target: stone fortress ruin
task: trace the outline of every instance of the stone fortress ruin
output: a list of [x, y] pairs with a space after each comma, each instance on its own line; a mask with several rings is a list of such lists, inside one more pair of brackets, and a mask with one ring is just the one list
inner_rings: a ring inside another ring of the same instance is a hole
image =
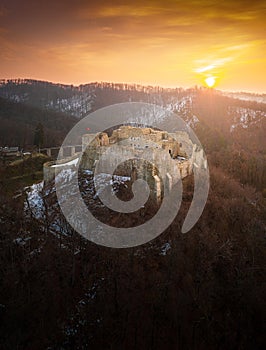
[[[161, 200], [163, 191], [170, 192], [171, 188], [180, 178], [182, 179], [191, 174], [194, 166], [198, 168], [202, 167], [206, 169], [207, 165], [206, 159], [203, 154], [203, 149], [192, 141], [189, 137], [188, 133], [184, 131], [179, 131], [172, 133], [147, 127], [141, 127], [129, 125], [124, 125], [116, 129], [98, 133], [89, 133], [82, 136], [82, 153], [76, 155], [76, 160], [78, 160], [77, 155], [79, 155], [79, 170], [90, 170], [113, 175], [114, 170], [116, 174], [130, 177], [132, 181], [139, 179], [145, 180], [148, 184], [157, 201]], [[44, 181], [47, 182], [53, 179], [61, 170], [71, 168], [75, 169], [78, 162], [72, 159], [62, 160], [56, 165], [50, 162], [44, 165]]]

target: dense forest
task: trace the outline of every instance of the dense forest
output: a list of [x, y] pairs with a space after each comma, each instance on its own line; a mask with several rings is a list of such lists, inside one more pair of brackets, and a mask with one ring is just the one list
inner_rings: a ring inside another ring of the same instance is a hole
[[[210, 169], [210, 192], [203, 214], [192, 230], [185, 234], [179, 233], [193, 196], [194, 184], [193, 175], [184, 179], [182, 205], [172, 225], [156, 239], [139, 247], [123, 249], [113, 249], [96, 245], [77, 234], [68, 224], [59, 209], [54, 184], [29, 186], [42, 178], [42, 165], [48, 158], [42, 155], [13, 160], [0, 167], [0, 349], [8, 350], [19, 349], [84, 349], [219, 350], [257, 350], [265, 348], [265, 273], [266, 253], [265, 249], [266, 205], [265, 122], [266, 104], [250, 101], [240, 101], [211, 90], [197, 89], [168, 91], [158, 88], [96, 83], [78, 88], [54, 84], [53, 91], [65, 91], [83, 94], [93, 95], [92, 110], [102, 107], [107, 103], [139, 100], [159, 103], [174, 110], [194, 129], [206, 152]], [[17, 99], [8, 100], [6, 96], [0, 100], [1, 145], [33, 146], [36, 127], [41, 122], [44, 128], [45, 146], [58, 145], [77, 119], [61, 110], [53, 111], [46, 107]], [[21, 87], [29, 89], [31, 85], [49, 86], [45, 82], [13, 81], [9, 83], [9, 97], [14, 95], [10, 85], [15, 85], [17, 96]], [[116, 227], [119, 216], [107, 215], [103, 208], [97, 207], [97, 218]], [[136, 215], [123, 217], [123, 226], [133, 226], [140, 220]], [[87, 185], [90, 178], [80, 177], [80, 189], [87, 199]], [[119, 189], [121, 198], [127, 198], [131, 187], [130, 183]], [[147, 217], [156, 209], [157, 204], [150, 202]]]
[[44, 141], [43, 146], [47, 147], [60, 146], [67, 132], [74, 126], [76, 121], [75, 118], [64, 114], [60, 112], [56, 112], [49, 110], [45, 110], [27, 105], [20, 102], [16, 103], [10, 101], [2, 98], [0, 98], [0, 121], [1, 125], [0, 132], [0, 146], [4, 147], [7, 146], [18, 146], [24, 149], [31, 149], [34, 145], [34, 137], [36, 128], [40, 122], [43, 126], [44, 132]]

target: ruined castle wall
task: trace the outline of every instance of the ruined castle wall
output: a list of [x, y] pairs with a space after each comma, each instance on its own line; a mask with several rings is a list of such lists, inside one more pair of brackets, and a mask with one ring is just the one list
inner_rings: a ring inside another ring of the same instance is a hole
[[171, 153], [171, 155], [174, 159], [175, 158], [179, 155], [180, 155], [180, 151], [179, 142], [176, 141], [171, 139], [172, 140], [162, 140], [160, 143], [161, 148], [165, 150], [169, 153], [169, 150]]
[[180, 156], [184, 156], [191, 157], [193, 150], [193, 144], [189, 137], [189, 136], [186, 132], [182, 131], [178, 131], [174, 133], [169, 133], [169, 135], [179, 142], [181, 144], [179, 154]]
[[[94, 170], [97, 165], [101, 165], [101, 172], [110, 173], [110, 168], [121, 170], [121, 175], [133, 176], [134, 179], [141, 178], [147, 181], [151, 189], [155, 190], [159, 199], [161, 192], [161, 182], [158, 178], [163, 179], [166, 184], [166, 190], [169, 191], [175, 182], [191, 174], [194, 162], [198, 166], [204, 166], [203, 151], [191, 142], [187, 133], [182, 131], [174, 133], [168, 133], [164, 131], [159, 131], [148, 128], [143, 129], [129, 126], [122, 126], [118, 129], [114, 130], [110, 139], [106, 133], [90, 134], [83, 135], [82, 140], [82, 146], [83, 154], [80, 163], [80, 169], [85, 169]], [[49, 162], [44, 165], [44, 175], [45, 181], [51, 181], [64, 167], [51, 167], [53, 163]], [[172, 159], [182, 154], [186, 155], [190, 159], [182, 161], [176, 159]], [[115, 144], [120, 146], [109, 149], [110, 144]], [[120, 168], [118, 162], [123, 159], [125, 160]], [[149, 142], [154, 142], [153, 147]], [[67, 160], [63, 160], [62, 163], [67, 162]], [[170, 149], [171, 155], [169, 153]]]
[[191, 174], [192, 169], [191, 167], [191, 163], [188, 159], [187, 161], [182, 161], [184, 162], [179, 163], [178, 167], [180, 172], [180, 175], [182, 179]]
[[97, 146], [98, 144], [97, 138], [97, 134], [86, 134], [82, 136], [82, 151], [85, 151], [86, 147], [90, 144], [92, 146]]
[[84, 151], [89, 144], [91, 147], [108, 146], [109, 144], [109, 138], [107, 134], [108, 133], [97, 133], [95, 134], [86, 134], [82, 136], [82, 151]]
[[51, 182], [55, 177], [55, 168], [50, 167], [56, 163], [54, 161], [50, 161], [43, 164], [43, 172], [44, 182], [45, 184]]
[[[64, 164], [73, 160], [77, 158], [77, 155], [70, 157], [61, 160], [55, 161], [50, 161], [43, 164], [43, 173], [44, 183], [47, 184], [55, 179], [55, 176], [59, 174], [63, 169], [69, 169], [69, 165], [64, 166]], [[58, 165], [61, 164], [63, 165], [59, 166], [53, 167], [53, 165]]]

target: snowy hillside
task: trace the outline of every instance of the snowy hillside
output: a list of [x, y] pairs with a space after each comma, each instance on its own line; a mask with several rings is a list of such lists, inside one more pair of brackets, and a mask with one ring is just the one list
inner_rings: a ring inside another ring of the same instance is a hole
[[266, 113], [260, 110], [250, 109], [251, 108], [233, 107], [229, 107], [228, 109], [228, 113], [232, 118], [232, 122], [233, 122], [230, 129], [231, 132], [240, 127], [246, 129], [252, 125], [259, 125], [260, 122], [266, 117]]
[[[186, 89], [178, 88], [174, 89], [170, 89], [132, 84], [98, 83], [97, 82], [79, 86], [56, 84], [42, 81], [28, 80], [21, 80], [4, 80], [0, 81], [0, 97], [16, 102], [21, 102], [44, 109], [49, 109], [62, 112], [76, 117], [81, 118], [91, 112], [103, 107], [124, 102], [144, 102], [158, 105], [164, 107], [170, 112], [175, 112], [190, 126], [194, 129], [202, 122], [209, 125], [213, 122], [213, 127], [218, 126], [224, 130], [231, 132], [240, 127], [245, 130], [250, 126], [256, 125], [260, 126], [266, 114], [266, 96], [262, 95], [245, 93], [232, 93], [206, 89], [202, 88]], [[156, 117], [156, 120], [161, 120], [164, 116], [150, 116], [144, 111], [143, 118], [139, 116], [139, 122], [149, 124], [153, 124], [153, 118]]]
[[245, 101], [254, 101], [260, 103], [265, 103], [266, 105], [266, 94], [257, 94], [241, 92], [222, 92], [223, 95], [226, 96], [236, 99], [242, 100]]

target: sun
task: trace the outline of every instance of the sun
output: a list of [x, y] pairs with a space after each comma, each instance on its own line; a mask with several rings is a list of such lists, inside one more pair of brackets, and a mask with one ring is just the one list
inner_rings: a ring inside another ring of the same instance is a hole
[[205, 81], [207, 85], [207, 86], [211, 88], [215, 85], [216, 81], [215, 77], [211, 76], [210, 76], [206, 78]]

